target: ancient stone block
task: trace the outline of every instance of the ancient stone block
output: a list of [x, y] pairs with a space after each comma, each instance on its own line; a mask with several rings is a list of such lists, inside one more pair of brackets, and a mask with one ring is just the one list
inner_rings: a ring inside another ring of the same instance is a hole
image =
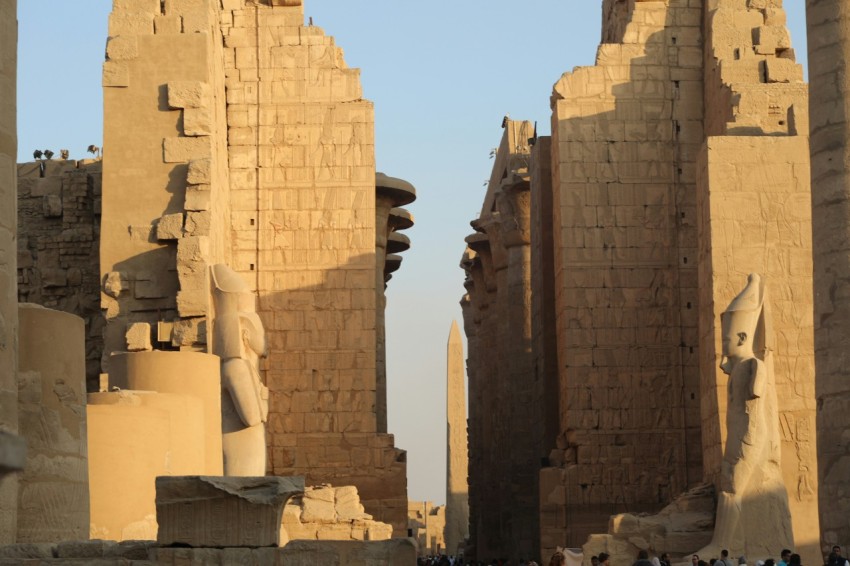
[[207, 210], [205, 211], [193, 211], [188, 213], [186, 217], [186, 233], [194, 236], [210, 236], [211, 220], [211, 212]]
[[213, 122], [211, 110], [207, 108], [186, 108], [183, 113], [184, 134], [187, 136], [208, 136], [212, 134]]
[[784, 59], [772, 58], [765, 61], [766, 68], [767, 82], [772, 83], [790, 83], [803, 81], [803, 73], [802, 66], [798, 64], [794, 61], [789, 59]]
[[153, 349], [151, 341], [151, 326], [147, 323], [134, 323], [129, 325], [126, 335], [127, 350], [132, 352], [149, 351]]
[[189, 477], [159, 477], [156, 481], [157, 520], [159, 525], [158, 542], [165, 545], [177, 544], [206, 547], [248, 547], [279, 546], [279, 533], [284, 505], [292, 497], [304, 492], [303, 478], [283, 478], [275, 477], [253, 478], [232, 478], [205, 476]]
[[334, 488], [330, 487], [317, 487], [307, 489], [303, 497], [301, 518], [302, 522], [333, 523], [336, 519]]
[[129, 283], [125, 274], [118, 272], [109, 272], [104, 279], [103, 291], [111, 297], [116, 298], [119, 296], [122, 291], [129, 289]]
[[168, 35], [166, 34], [174, 35], [182, 33], [183, 30], [182, 19], [179, 15], [161, 15], [155, 17], [154, 24], [156, 35]]
[[171, 138], [165, 138], [163, 142], [163, 158], [165, 163], [178, 163], [189, 162], [196, 159], [201, 159], [208, 158], [211, 152], [210, 139], [207, 137], [173, 137]]
[[43, 213], [45, 218], [57, 218], [62, 216], [63, 210], [62, 195], [54, 194], [48, 194], [43, 197]]
[[173, 81], [168, 83], [168, 102], [170, 107], [175, 109], [196, 108], [204, 108], [209, 104], [210, 92], [208, 83], [195, 81]]
[[[184, 208], [188, 211], [203, 211], [210, 210], [211, 204], [211, 192], [208, 185], [196, 185], [187, 187]], [[188, 219], [187, 222], [187, 231], [194, 234], [194, 230], [188, 229]]]
[[125, 62], [115, 61], [106, 61], [103, 66], [102, 83], [103, 87], [130, 87], [130, 78], [129, 69]]
[[184, 213], [176, 213], [162, 216], [156, 226], [156, 236], [158, 240], [166, 240], [179, 239], [183, 237], [184, 227]]
[[107, 56], [108, 60], [117, 61], [135, 59], [138, 55], [138, 38], [135, 36], [119, 36], [115, 37], [110, 37], [107, 42]]
[[211, 170], [212, 164], [211, 159], [200, 159], [191, 161], [189, 163], [187, 178], [187, 183], [193, 185], [211, 184], [212, 176]]

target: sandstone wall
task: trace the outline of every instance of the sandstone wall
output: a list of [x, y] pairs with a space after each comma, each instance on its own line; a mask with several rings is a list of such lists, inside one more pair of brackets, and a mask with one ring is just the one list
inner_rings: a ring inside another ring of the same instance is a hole
[[101, 272], [105, 282], [102, 302], [108, 321], [105, 337], [104, 370], [108, 370], [108, 354], [128, 349], [126, 334], [130, 323], [151, 324], [145, 328], [158, 349], [204, 349], [206, 340], [206, 318], [209, 300], [208, 265], [230, 260], [226, 136], [223, 63], [218, 1], [147, 0], [138, 2], [116, 1], [110, 18], [107, 60], [104, 66], [104, 146], [108, 148], [103, 163], [103, 211], [101, 257]]
[[372, 103], [362, 99], [358, 70], [346, 68], [340, 48], [320, 28], [305, 26], [301, 2], [182, 0], [131, 2], [116, 0], [110, 20], [110, 38], [104, 70], [105, 108], [103, 235], [100, 266], [105, 280], [103, 304], [108, 320], [105, 354], [126, 349], [207, 349], [209, 306], [208, 265], [220, 262], [230, 264], [257, 293], [271, 353], [263, 369], [271, 393], [269, 466], [273, 474], [305, 476], [308, 482], [358, 486], [368, 511], [393, 526], [400, 537], [406, 530], [406, 455], [381, 428], [377, 368], [377, 296], [374, 124]]
[[[17, 0], [1, 0], [0, 5], [0, 430], [4, 433], [0, 439], [4, 449], [19, 439], [13, 435], [18, 429], [17, 402], [17, 348], [18, 316], [17, 311], [16, 234], [17, 230], [16, 185], [17, 123], [16, 106], [17, 40]], [[17, 478], [4, 473], [12, 470], [4, 470], [0, 475], [0, 508], [4, 509], [0, 516], [0, 544], [15, 542], [17, 528]]]
[[602, 43], [595, 66], [565, 74], [555, 86], [552, 102], [552, 142], [556, 307], [561, 410], [560, 435], [557, 446], [563, 466], [543, 471], [541, 499], [553, 507], [548, 527], [549, 541], [560, 540], [568, 546], [580, 546], [590, 533], [607, 531], [608, 516], [618, 511], [656, 511], [701, 478], [697, 315], [695, 162], [703, 137], [701, 4], [682, 0], [643, 2], [628, 7], [629, 18], [618, 43]]
[[850, 156], [847, 151], [850, 141], [847, 115], [850, 84], [847, 67], [850, 56], [850, 37], [847, 32], [850, 21], [850, 7], [840, 0], [807, 0], [809, 71], [811, 83], [811, 103], [812, 223], [815, 243], [814, 256], [816, 377], [819, 490], [820, 516], [824, 551], [831, 551], [831, 546], [837, 544], [845, 546], [850, 538], [850, 495], [850, 438], [847, 434], [847, 416], [850, 412], [850, 370], [843, 361], [847, 347], [848, 326], [850, 322], [850, 306], [843, 297], [847, 294], [850, 263], [846, 252], [850, 219]]
[[101, 162], [42, 161], [18, 165], [18, 296], [20, 302], [33, 303], [80, 316], [85, 320], [85, 341], [86, 381], [88, 390], [97, 391], [103, 345], [102, 333], [105, 321], [100, 310], [100, 274], [99, 263], [101, 192]]
[[727, 376], [720, 371], [720, 315], [751, 272], [766, 276], [776, 335], [775, 372], [779, 398], [783, 469], [791, 510], [796, 549], [807, 563], [820, 561], [818, 547], [816, 426], [815, 419], [812, 271], [812, 254], [809, 167], [806, 136], [808, 132], [807, 91], [800, 65], [795, 62], [781, 1], [755, 8], [750, 2], [706, 2], [707, 47], [706, 54], [706, 127], [709, 135], [698, 159], [698, 209], [700, 252], [700, 345], [703, 453], [706, 479], [718, 481], [726, 435]]
[[253, 6], [238, 1], [222, 12], [222, 28], [226, 50], [229, 171], [232, 189], [233, 268], [242, 273], [258, 292], [260, 313], [266, 325], [271, 351], [266, 374], [271, 394], [269, 425], [271, 444], [270, 463], [274, 474], [304, 476], [308, 484], [357, 485], [368, 512], [380, 520], [392, 524], [398, 537], [406, 531], [406, 476], [404, 452], [394, 448], [392, 435], [382, 434], [378, 424], [376, 299], [374, 110], [371, 102], [363, 100], [358, 70], [346, 68], [341, 49], [319, 27], [305, 26], [302, 5]]

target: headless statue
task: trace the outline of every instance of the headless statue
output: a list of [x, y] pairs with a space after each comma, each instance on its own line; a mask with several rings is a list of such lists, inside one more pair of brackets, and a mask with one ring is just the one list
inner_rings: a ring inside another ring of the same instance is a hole
[[793, 539], [787, 495], [780, 466], [781, 452], [778, 411], [773, 366], [772, 322], [763, 279], [757, 274], [750, 274], [746, 287], [721, 315], [723, 353], [720, 368], [728, 377], [726, 426], [727, 436], [721, 471], [714, 536], [710, 545], [697, 553], [702, 556], [720, 556], [720, 549], [728, 549], [732, 556], [744, 555], [751, 559], [772, 556], [776, 548], [793, 547]]
[[214, 290], [214, 309], [213, 352], [221, 358], [224, 476], [264, 476], [266, 472], [266, 449], [265, 426], [268, 414], [268, 390], [261, 381], [259, 370], [259, 358], [267, 356], [267, 347], [263, 325], [256, 311], [254, 295], [238, 274], [225, 265], [216, 265], [211, 268], [212, 281]]

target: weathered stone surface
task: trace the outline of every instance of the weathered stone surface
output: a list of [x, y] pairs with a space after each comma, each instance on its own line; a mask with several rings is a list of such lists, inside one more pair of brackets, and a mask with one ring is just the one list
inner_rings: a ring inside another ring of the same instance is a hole
[[148, 323], [133, 323], [128, 326], [126, 337], [127, 351], [134, 352], [150, 351], [154, 349], [151, 342], [151, 325]]
[[[17, 396], [17, 385], [16, 380], [18, 357], [18, 318], [16, 233], [17, 229], [16, 205], [17, 107], [16, 87], [17, 71], [17, 3], [13, 0], [2, 0], [0, 4], [0, 430], [13, 434], [18, 431]], [[15, 542], [17, 527], [17, 479], [12, 475], [0, 480], [0, 506], [4, 511], [0, 516], [0, 545]]]
[[4, 475], [23, 470], [26, 459], [27, 449], [26, 442], [20, 437], [4, 431], [0, 431], [0, 474]]
[[844, 355], [850, 324], [850, 304], [842, 299], [850, 285], [850, 259], [846, 254], [850, 213], [850, 161], [846, 149], [850, 143], [850, 130], [845, 109], [850, 92], [850, 78], [846, 72], [850, 51], [850, 7], [838, 0], [806, 0], [811, 88], [810, 109], [812, 204], [812, 221], [814, 245], [814, 332], [816, 360], [818, 491], [822, 549], [827, 549], [836, 544], [845, 546], [850, 538], [850, 476], [850, 437], [847, 433], [847, 417], [850, 404], [850, 368], [840, 361]]
[[168, 83], [168, 103], [171, 108], [182, 109], [193, 109], [206, 107], [209, 103], [211, 95], [209, 85], [205, 83], [196, 81], [173, 81]]
[[160, 544], [167, 545], [177, 544], [198, 547], [249, 547], [278, 546], [283, 507], [290, 498], [304, 492], [303, 478], [287, 478], [271, 477], [249, 478], [198, 476], [194, 477], [159, 477], [156, 481], [157, 520], [159, 525], [157, 539]]
[[164, 240], [179, 239], [183, 237], [184, 229], [184, 213], [176, 213], [174, 214], [165, 215], [158, 220], [156, 231], [158, 241], [159, 240]]
[[84, 539], [88, 536], [90, 523], [87, 448], [85, 330], [84, 320], [76, 316], [30, 304], [20, 304], [19, 309], [20, 333], [18, 389], [19, 393], [18, 412], [21, 434], [28, 444], [27, 465], [19, 480], [17, 543], [42, 543]]

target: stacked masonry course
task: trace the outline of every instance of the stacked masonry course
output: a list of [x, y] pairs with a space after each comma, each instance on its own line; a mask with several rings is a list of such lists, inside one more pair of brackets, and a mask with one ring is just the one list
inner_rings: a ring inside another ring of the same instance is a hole
[[[358, 70], [346, 68], [341, 49], [317, 27], [305, 26], [301, 2], [255, 2], [243, 0], [147, 0], [140, 2], [116, 1], [110, 19], [110, 36], [104, 68], [106, 156], [103, 165], [103, 216], [101, 245], [102, 305], [107, 317], [103, 366], [109, 372], [112, 352], [156, 350], [208, 351], [212, 324], [208, 268], [222, 262], [236, 270], [258, 295], [258, 310], [267, 332], [271, 353], [263, 368], [270, 394], [269, 435], [269, 471], [276, 475], [305, 475], [308, 484], [357, 485], [367, 511], [402, 535], [406, 530], [406, 453], [395, 448], [385, 426], [385, 402], [379, 363], [384, 269], [398, 268], [399, 256], [377, 258], [376, 246], [381, 240], [377, 224], [373, 106], [362, 97]], [[394, 217], [413, 222], [405, 210], [387, 214]]]
[[[555, 85], [552, 100], [552, 139], [511, 134], [524, 123], [509, 121], [474, 236], [467, 237], [465, 326], [469, 340], [471, 545], [477, 556], [529, 556], [529, 547], [548, 557], [556, 546], [580, 547], [591, 534], [609, 532], [609, 516], [621, 512], [656, 512], [690, 488], [718, 481], [725, 437], [726, 376], [720, 372], [720, 314], [752, 271], [765, 274], [776, 314], [776, 377], [779, 397], [783, 471], [794, 521], [795, 546], [807, 562], [819, 561], [812, 304], [807, 95], [800, 65], [796, 65], [780, 1], [673, 0], [658, 2], [604, 0], [602, 41], [595, 65], [565, 74]], [[530, 214], [530, 270], [522, 284], [511, 279], [510, 245], [492, 225], [505, 222], [505, 209], [493, 205], [522, 177], [530, 188], [530, 204], [511, 202], [510, 215]], [[541, 452], [527, 462], [539, 471], [539, 482], [516, 483], [512, 466], [493, 465], [491, 451], [507, 462], [505, 431], [526, 427], [528, 413], [541, 416], [521, 441]], [[655, 551], [687, 554], [708, 543], [711, 533], [703, 530], [657, 536]], [[538, 539], [531, 548], [512, 521], [532, 525], [539, 519]], [[505, 357], [512, 343], [500, 342], [508, 331], [513, 344], [524, 343], [529, 318], [531, 360], [524, 350]], [[637, 550], [614, 520], [608, 542]], [[535, 404], [516, 415], [500, 404], [528, 398]], [[687, 500], [695, 511], [709, 492], [697, 490]], [[529, 148], [506, 141], [532, 137]], [[530, 305], [514, 294], [530, 288]], [[508, 362], [526, 366], [514, 378]]]
[[89, 390], [97, 391], [103, 345], [102, 337], [104, 322], [100, 309], [100, 279], [99, 260], [101, 193], [101, 163], [97, 161], [48, 161], [18, 164], [18, 297], [20, 302], [31, 303], [78, 315], [84, 319], [86, 328], [86, 382]]

